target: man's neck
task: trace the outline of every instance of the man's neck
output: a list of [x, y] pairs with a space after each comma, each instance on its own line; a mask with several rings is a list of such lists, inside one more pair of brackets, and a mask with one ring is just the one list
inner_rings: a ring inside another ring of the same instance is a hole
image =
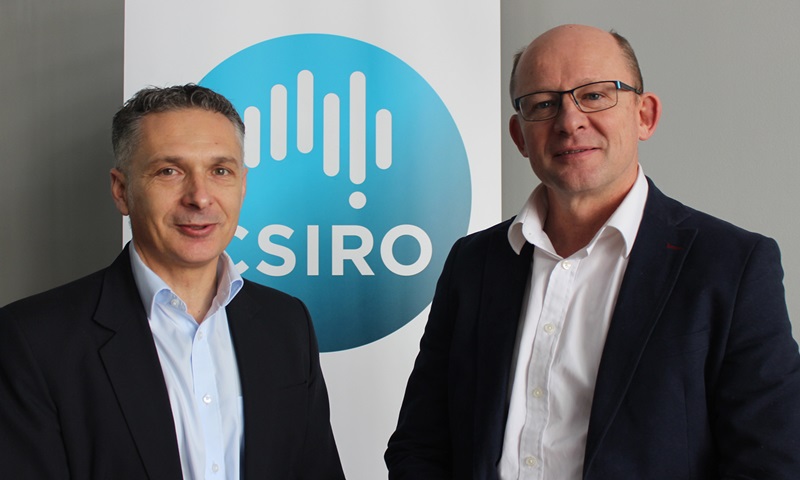
[[562, 258], [566, 258], [583, 248], [588, 244], [616, 210], [624, 199], [629, 189], [620, 195], [600, 201], [592, 198], [574, 198], [564, 199], [552, 194], [552, 191], [548, 189], [548, 212], [544, 227], [544, 231], [548, 236], [555, 250]]
[[188, 313], [199, 323], [203, 321], [212, 304], [217, 292], [218, 281], [217, 268], [217, 261], [210, 264], [195, 268], [189, 267], [176, 267], [168, 269], [148, 267], [166, 283], [179, 298], [186, 304]]
[[217, 292], [217, 280], [216, 267], [209, 276], [208, 272], [185, 272], [177, 277], [173, 275], [170, 281], [164, 280], [186, 304], [188, 313], [200, 324], [204, 319], [212, 304]]

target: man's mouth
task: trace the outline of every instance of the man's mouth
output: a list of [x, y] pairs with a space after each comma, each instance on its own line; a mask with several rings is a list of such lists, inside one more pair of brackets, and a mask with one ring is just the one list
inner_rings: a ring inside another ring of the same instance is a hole
[[585, 152], [593, 150], [596, 150], [593, 148], [577, 148], [575, 149], [565, 150], [557, 152], [555, 156], [557, 157], [562, 156], [579, 154]]
[[192, 235], [202, 235], [206, 233], [211, 231], [214, 225], [213, 223], [209, 224], [179, 224], [178, 226], [185, 234]]

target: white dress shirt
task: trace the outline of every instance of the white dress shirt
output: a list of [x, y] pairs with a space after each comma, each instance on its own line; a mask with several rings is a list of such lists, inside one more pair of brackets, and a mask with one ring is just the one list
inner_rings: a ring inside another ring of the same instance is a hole
[[567, 258], [558, 255], [544, 231], [547, 208], [546, 192], [544, 186], [537, 187], [508, 230], [509, 242], [519, 255], [526, 241], [534, 246], [531, 274], [522, 307], [517, 343], [511, 374], [513, 379], [502, 454], [498, 469], [501, 480], [533, 479], [542, 480], [581, 480], [589, 419], [597, 372], [611, 317], [628, 260], [642, 217], [649, 187], [640, 166], [637, 179], [622, 203], [587, 245]]
[[225, 308], [243, 286], [243, 280], [235, 269], [230, 258], [224, 252], [219, 260], [217, 270], [217, 293], [205, 318], [200, 324], [187, 312], [186, 304], [150, 269], [144, 264], [131, 243], [131, 260], [135, 281], [149, 320], [169, 396], [177, 438], [184, 480], [216, 479], [239, 480], [240, 461], [243, 450], [243, 417], [241, 391], [235, 354], [230, 336]]

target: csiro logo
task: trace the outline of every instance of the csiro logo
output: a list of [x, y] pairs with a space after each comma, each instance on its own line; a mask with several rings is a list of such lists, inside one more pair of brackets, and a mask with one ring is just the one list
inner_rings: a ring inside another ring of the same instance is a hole
[[415, 318], [431, 301], [437, 278], [452, 242], [467, 231], [471, 207], [470, 173], [465, 149], [456, 125], [439, 96], [417, 72], [395, 56], [375, 46], [346, 37], [320, 34], [299, 34], [272, 39], [244, 49], [219, 64], [200, 83], [227, 96], [234, 104], [246, 123], [245, 159], [249, 168], [248, 189], [237, 233], [228, 250], [245, 278], [282, 290], [305, 300], [313, 317], [321, 351], [336, 351], [364, 345], [388, 335]]

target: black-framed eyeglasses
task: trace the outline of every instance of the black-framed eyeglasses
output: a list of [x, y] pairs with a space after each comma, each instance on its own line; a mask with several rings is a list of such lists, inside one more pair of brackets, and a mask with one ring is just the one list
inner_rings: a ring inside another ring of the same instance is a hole
[[543, 91], [533, 92], [519, 97], [514, 100], [514, 107], [518, 114], [526, 121], [542, 121], [552, 119], [558, 115], [564, 94], [569, 94], [578, 108], [585, 113], [591, 113], [609, 109], [618, 104], [618, 90], [634, 92], [641, 95], [641, 90], [616, 80], [594, 82], [579, 86], [573, 89], [564, 91]]

